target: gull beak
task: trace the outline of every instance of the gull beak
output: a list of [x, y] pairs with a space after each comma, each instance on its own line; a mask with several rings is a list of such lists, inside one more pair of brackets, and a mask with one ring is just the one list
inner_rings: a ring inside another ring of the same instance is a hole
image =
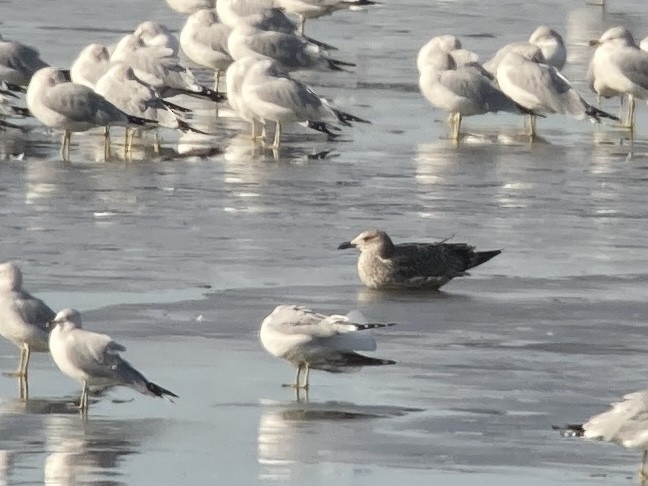
[[600, 43], [598, 39], [592, 39], [594, 40], [590, 40], [588, 43], [589, 46], [596, 46], [600, 45]]
[[69, 70], [61, 70], [61, 71], [63, 75], [66, 80], [66, 81], [71, 82], [72, 80], [71, 75], [71, 71]]
[[337, 249], [340, 250], [352, 248], [356, 247], [355, 246], [351, 241], [345, 241], [339, 245]]
[[56, 325], [57, 324], [55, 319], [53, 319], [51, 320], [46, 322], [45, 324], [45, 328], [48, 330], [52, 330]]

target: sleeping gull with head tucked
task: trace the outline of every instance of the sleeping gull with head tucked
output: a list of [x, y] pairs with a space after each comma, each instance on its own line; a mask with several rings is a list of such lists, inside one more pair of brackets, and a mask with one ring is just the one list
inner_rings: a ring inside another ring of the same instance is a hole
[[50, 352], [55, 363], [63, 373], [82, 383], [83, 387], [79, 408], [82, 412], [87, 412], [88, 406], [88, 394], [90, 387], [96, 387], [103, 388], [115, 386], [127, 386], [143, 394], [164, 398], [177, 397], [174, 393], [148, 380], [128, 362], [121, 357], [119, 352], [127, 349], [114, 341], [110, 336], [82, 329], [81, 315], [74, 309], [64, 309], [57, 313], [55, 317], [49, 324], [51, 328], [49, 340]]
[[31, 352], [48, 352], [48, 332], [46, 323], [55, 316], [55, 312], [39, 299], [35, 298], [22, 288], [22, 273], [18, 265], [12, 262], [0, 263], [0, 334], [20, 348], [20, 357], [18, 369], [8, 375], [26, 378], [28, 373], [28, 368]]
[[[260, 339], [263, 346], [273, 356], [285, 359], [297, 368], [295, 383], [289, 386], [299, 389], [309, 389], [309, 375], [311, 368], [335, 373], [352, 371], [363, 366], [395, 365], [395, 361], [368, 357], [355, 351], [375, 351], [376, 343], [373, 337], [359, 331], [390, 326], [394, 324], [368, 323], [357, 323], [348, 316], [319, 314], [300, 306], [292, 305], [279, 305], [261, 322]], [[303, 370], [305, 374], [304, 379], [300, 379]]]
[[462, 243], [408, 243], [394, 244], [388, 235], [383, 231], [375, 229], [362, 232], [355, 239], [339, 244], [338, 249], [356, 248], [361, 252], [357, 264], [358, 275], [365, 286], [376, 289], [393, 288], [428, 289], [438, 289], [453, 278], [467, 275], [468, 270], [484, 263], [500, 254], [501, 250], [484, 251], [478, 252], [472, 246]]
[[101, 76], [105, 74], [111, 65], [110, 54], [107, 48], [101, 44], [91, 43], [82, 49], [78, 56], [73, 62], [70, 69], [70, 74], [72, 82], [86, 86], [91, 89], [94, 89], [95, 85]]

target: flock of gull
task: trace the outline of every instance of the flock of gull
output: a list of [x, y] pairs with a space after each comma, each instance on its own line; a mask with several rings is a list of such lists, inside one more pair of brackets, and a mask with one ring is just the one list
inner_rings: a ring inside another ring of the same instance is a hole
[[[63, 131], [62, 157], [69, 161], [71, 133], [97, 128], [104, 129], [106, 159], [111, 157], [110, 127], [125, 127], [124, 151], [130, 152], [136, 130], [156, 130], [155, 143], [159, 145], [158, 128], [207, 133], [192, 124], [192, 110], [175, 97], [181, 94], [216, 104], [227, 104], [240, 118], [250, 123], [252, 142], [266, 144], [267, 130], [275, 126], [270, 148], [279, 149], [283, 123], [297, 123], [334, 137], [341, 127], [369, 121], [336, 108], [290, 73], [303, 70], [346, 71], [355, 65], [331, 56], [334, 47], [305, 35], [305, 21], [345, 9], [363, 8], [376, 2], [364, 0], [166, 0], [170, 7], [189, 16], [178, 38], [162, 24], [148, 20], [110, 46], [91, 44], [83, 48], [69, 70], [49, 66], [34, 48], [0, 38], [0, 103], [1, 125], [7, 129], [21, 129], [11, 118], [31, 115], [50, 128]], [[555, 113], [599, 121], [605, 117], [633, 129], [636, 99], [648, 99], [648, 39], [638, 44], [624, 27], [612, 27], [591, 44], [596, 46], [588, 71], [589, 86], [600, 98], [626, 98], [627, 111], [618, 117], [588, 103], [561, 72], [567, 58], [564, 41], [556, 31], [541, 25], [527, 40], [504, 46], [483, 64], [452, 35], [434, 36], [418, 53], [419, 88], [427, 101], [450, 115], [451, 138], [460, 139], [462, 117], [502, 111], [528, 116], [527, 129], [531, 138], [536, 136], [536, 118]], [[22, 273], [15, 263], [0, 264], [0, 334], [21, 349], [18, 369], [11, 374], [20, 378], [22, 398], [27, 399], [28, 364], [32, 352], [49, 352], [60, 370], [83, 385], [79, 409], [87, 414], [90, 392], [110, 386], [128, 386], [144, 394], [171, 399], [178, 395], [152, 382], [119, 355], [126, 349], [107, 335], [84, 330], [79, 312], [67, 308], [57, 313], [22, 289]], [[297, 305], [279, 305], [262, 322], [259, 335], [262, 345], [271, 355], [289, 361], [298, 371], [292, 388], [308, 390], [311, 369], [340, 373], [365, 366], [392, 365], [395, 361], [370, 357], [359, 352], [376, 350], [376, 340], [364, 331], [394, 324], [366, 322], [361, 315], [323, 315]], [[500, 254], [500, 250], [477, 251], [469, 245], [454, 243], [394, 243], [384, 231], [369, 230], [340, 245], [339, 249], [356, 248], [361, 252], [357, 264], [359, 278], [366, 287], [378, 289], [436, 289]], [[648, 448], [644, 416], [648, 413], [648, 392], [637, 392], [581, 425], [569, 426], [570, 434], [622, 443], [626, 447]], [[215, 74], [213, 87], [200, 84], [180, 55]], [[26, 108], [15, 104], [24, 93]], [[290, 13], [300, 18], [298, 24], [289, 18]]]
[[[217, 106], [227, 104], [236, 115], [250, 124], [252, 141], [277, 150], [281, 144], [282, 124], [299, 123], [334, 139], [343, 127], [369, 120], [341, 111], [292, 74], [298, 71], [348, 71], [355, 65], [331, 56], [335, 47], [304, 35], [304, 21], [342, 9], [364, 8], [376, 2], [365, 0], [167, 0], [170, 7], [188, 16], [178, 38], [164, 25], [154, 21], [143, 21], [136, 29], [109, 46], [93, 43], [83, 48], [68, 70], [47, 65], [35, 48], [0, 38], [0, 128], [21, 129], [11, 118], [32, 115], [44, 125], [63, 132], [62, 158], [69, 161], [71, 133], [104, 127], [104, 158], [110, 158], [110, 126], [125, 126], [124, 157], [132, 153], [133, 135], [144, 130], [154, 130], [153, 148], [159, 153], [159, 128], [209, 134], [191, 123], [192, 109], [183, 105], [181, 95], [202, 99]], [[550, 27], [540, 26], [526, 40], [505, 45], [482, 65], [476, 54], [464, 48], [456, 35], [435, 36], [418, 51], [417, 62], [420, 92], [434, 106], [450, 114], [451, 138], [458, 141], [463, 117], [501, 111], [527, 115], [526, 130], [532, 138], [536, 136], [536, 118], [555, 113], [599, 121], [604, 118], [620, 122], [620, 126], [633, 129], [636, 99], [648, 99], [648, 38], [637, 44], [628, 29], [614, 26], [591, 43], [597, 46], [588, 69], [589, 86], [601, 98], [627, 98], [627, 112], [618, 117], [589, 104], [561, 72], [568, 58], [562, 37]], [[213, 88], [200, 84], [188, 65], [188, 61], [214, 73]], [[25, 91], [26, 108], [15, 103]], [[301, 20], [296, 24], [288, 15], [294, 14]], [[274, 124], [273, 140], [266, 139]]]

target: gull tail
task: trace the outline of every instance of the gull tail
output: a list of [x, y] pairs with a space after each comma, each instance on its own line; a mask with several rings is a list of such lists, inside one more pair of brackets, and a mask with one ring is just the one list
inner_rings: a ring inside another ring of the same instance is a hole
[[322, 49], [324, 49], [330, 51], [337, 51], [338, 49], [336, 47], [326, 43], [305, 35], [302, 35], [304, 39], [310, 43], [311, 43]]
[[24, 117], [30, 117], [32, 116], [29, 110], [26, 108], [15, 106], [10, 106], [11, 111], [16, 115]]
[[159, 123], [155, 120], [153, 120], [139, 117], [130, 115], [127, 115], [129, 124], [142, 126], [145, 125], [156, 125]]
[[154, 395], [161, 398], [164, 398], [172, 402], [174, 401], [170, 397], [178, 398], [178, 395], [156, 384], [151, 382], [147, 382], [146, 385], [147, 390]]
[[600, 109], [587, 104], [585, 112], [587, 116], [599, 122], [601, 121], [601, 118], [607, 118], [615, 121], [620, 122], [619, 118]]
[[161, 100], [164, 106], [170, 110], [175, 113], [187, 113], [192, 111], [191, 109], [181, 106], [166, 100], [163, 99]]
[[324, 58], [327, 63], [329, 68], [334, 71], [348, 71], [343, 68], [345, 67], [354, 67], [357, 65], [356, 64], [338, 60], [330, 58]]
[[179, 90], [180, 92], [191, 96], [209, 99], [210, 100], [219, 103], [227, 100], [226, 94], [219, 93], [213, 90], [203, 86], [199, 86], [200, 89], [198, 91], [186, 90]]
[[355, 122], [366, 123], [371, 124], [371, 122], [367, 120], [357, 117], [348, 113], [333, 109], [333, 110], [341, 124], [347, 126], [351, 126], [351, 122]]
[[341, 131], [339, 128], [328, 124], [324, 122], [317, 122], [308, 120], [305, 125], [309, 128], [326, 134], [330, 137], [337, 137], [340, 135], [331, 130]]
[[501, 250], [494, 250], [491, 251], [476, 252], [470, 262], [470, 266], [467, 267], [466, 270], [473, 268], [482, 264], [488, 261], [501, 253]]
[[585, 430], [584, 432], [583, 424], [567, 424], [563, 426], [552, 426], [552, 429], [559, 431], [562, 437], [583, 437]]
[[351, 325], [355, 327], [356, 330], [362, 330], [373, 329], [378, 328], [391, 327], [396, 325], [396, 323], [365, 323], [361, 324], [353, 323]]
[[177, 119], [178, 129], [182, 131], [183, 132], [191, 132], [200, 134], [205, 135], [211, 135], [211, 134], [198, 129], [192, 126], [186, 122], [180, 119]]
[[22, 131], [25, 130], [25, 127], [22, 127], [3, 120], [0, 120], [0, 129], [5, 128], [12, 128], [17, 129]]
[[373, 366], [392, 365], [397, 363], [392, 360], [383, 359], [375, 358], [367, 356], [357, 353], [344, 353], [341, 357], [343, 360], [345, 366], [353, 367], [364, 366]]
[[25, 93], [27, 92], [27, 88], [23, 86], [17, 85], [12, 83], [4, 82], [3, 85], [7, 90], [15, 92]]

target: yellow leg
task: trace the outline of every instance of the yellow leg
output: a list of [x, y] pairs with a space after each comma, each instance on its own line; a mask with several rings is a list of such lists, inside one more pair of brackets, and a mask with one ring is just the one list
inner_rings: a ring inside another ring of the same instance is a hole
[[86, 413], [87, 415], [88, 407], [88, 387], [87, 382], [84, 381], [83, 386], [82, 394], [80, 399], [79, 408], [80, 412], [85, 415]]
[[69, 161], [70, 143], [71, 136], [71, 132], [65, 129], [62, 140], [61, 156], [64, 162], [65, 161]]
[[648, 480], [648, 474], [646, 474], [645, 467], [646, 460], [648, 455], [648, 450], [644, 450], [642, 455], [642, 459], [639, 473], [641, 482]]
[[110, 158], [110, 127], [106, 125], [104, 133], [104, 161], [108, 161]]
[[27, 379], [24, 377], [20, 377], [19, 380], [19, 390], [20, 400], [25, 402], [28, 401], [29, 392]]
[[291, 387], [297, 389], [299, 389], [300, 382], [300, 378], [303, 366], [301, 363], [300, 365], [298, 365], [296, 374], [295, 383], [293, 384], [282, 384], [282, 387]]
[[20, 345], [20, 353], [18, 367], [15, 371], [11, 372], [4, 372], [3, 375], [11, 377], [15, 377], [26, 378], [26, 370], [28, 362], [27, 351], [28, 349], [26, 344]]
[[306, 363], [305, 366], [305, 384], [300, 387], [306, 390], [310, 389], [309, 388], [309, 380], [310, 368], [308, 363]]

